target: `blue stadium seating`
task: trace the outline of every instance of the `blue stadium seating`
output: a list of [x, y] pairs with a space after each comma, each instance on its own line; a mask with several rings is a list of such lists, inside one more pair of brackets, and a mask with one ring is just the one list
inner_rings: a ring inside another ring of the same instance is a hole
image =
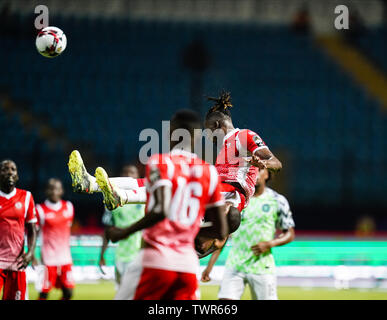
[[[81, 141], [89, 143], [96, 155], [109, 155], [104, 165], [115, 166], [117, 153], [122, 152], [125, 159], [134, 160], [141, 145], [137, 137], [142, 128], [154, 127], [161, 128], [160, 122], [169, 118], [176, 109], [190, 106], [190, 72], [183, 67], [181, 55], [184, 48], [196, 39], [201, 39], [207, 48], [212, 62], [203, 76], [203, 92], [214, 96], [222, 87], [231, 90], [234, 104], [233, 116], [235, 124], [241, 128], [249, 128], [258, 132], [274, 151], [286, 156], [285, 174], [289, 176], [289, 196], [293, 201], [304, 204], [320, 203], [329, 205], [340, 203], [343, 187], [351, 190], [351, 202], [364, 204], [371, 199], [378, 203], [387, 203], [384, 193], [387, 183], [382, 177], [386, 175], [387, 152], [387, 117], [375, 100], [369, 96], [320, 51], [309, 36], [296, 34], [285, 27], [206, 23], [198, 24], [167, 22], [128, 21], [98, 18], [94, 19], [56, 16], [51, 18], [51, 23], [63, 29], [68, 37], [68, 46], [63, 55], [54, 59], [43, 58], [35, 51], [33, 38], [0, 37], [0, 60], [6, 61], [0, 74], [0, 84], [9, 85], [13, 97], [30, 101], [31, 112], [46, 117], [51, 125], [66, 134], [70, 141]], [[25, 153], [39, 140], [36, 136], [25, 133], [20, 126], [10, 122], [6, 129], [8, 141], [15, 146], [22, 140]], [[53, 174], [68, 179], [65, 170], [66, 155], [57, 150], [50, 165], [42, 167], [42, 179]], [[13, 149], [5, 149], [0, 154], [13, 156]], [[204, 102], [201, 111], [205, 113], [208, 106]]]

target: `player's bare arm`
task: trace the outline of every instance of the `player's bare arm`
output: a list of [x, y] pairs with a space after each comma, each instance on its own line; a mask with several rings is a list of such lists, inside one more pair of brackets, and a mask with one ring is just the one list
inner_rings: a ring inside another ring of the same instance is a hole
[[211, 272], [216, 262], [219, 257], [223, 247], [220, 249], [216, 249], [218, 250], [214, 251], [209, 261], [207, 266], [202, 273], [201, 280], [203, 282], [208, 282], [211, 280], [210, 275]]
[[270, 241], [264, 241], [257, 244], [251, 247], [255, 255], [259, 255], [269, 251], [271, 248], [284, 245], [293, 241], [295, 237], [295, 233], [294, 228], [289, 228], [288, 230], [284, 230], [279, 236]]
[[282, 164], [273, 154], [268, 148], [263, 148], [258, 150], [257, 150], [252, 157], [252, 158], [250, 162], [253, 166], [259, 167], [257, 168], [263, 169], [265, 168], [273, 172], [276, 172], [282, 169]]
[[27, 234], [27, 242], [28, 248], [27, 252], [21, 254], [18, 258], [17, 263], [18, 270], [25, 269], [28, 265], [33, 259], [36, 245], [37, 236], [36, 225], [35, 223], [28, 223], [26, 224]]
[[99, 267], [102, 273], [105, 274], [104, 269], [103, 271], [102, 266], [105, 266], [106, 264], [104, 256], [104, 254], [107, 249], [109, 240], [108, 241], [107, 234], [107, 230], [113, 227], [107, 227], [104, 231], [103, 235], [102, 236], [102, 241], [100, 257], [99, 262]]
[[107, 238], [111, 240], [114, 243], [120, 240], [125, 239], [135, 232], [151, 227], [157, 223], [161, 221], [166, 217], [166, 213], [170, 203], [171, 197], [171, 188], [166, 186], [161, 186], [155, 190], [153, 194], [155, 198], [155, 204], [151, 211], [147, 213], [144, 217], [132, 225], [126, 228], [110, 227], [112, 228], [107, 229]]

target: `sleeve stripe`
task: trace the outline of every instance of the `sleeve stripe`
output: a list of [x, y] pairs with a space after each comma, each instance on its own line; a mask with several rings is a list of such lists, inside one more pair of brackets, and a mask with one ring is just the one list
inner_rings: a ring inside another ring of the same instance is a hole
[[173, 162], [169, 159], [171, 158], [165, 157], [165, 162], [167, 165], [167, 174], [169, 179], [172, 179], [174, 174], [174, 168], [175, 170]]
[[266, 148], [267, 148], [269, 147], [265, 145], [265, 146], [256, 147], [253, 151], [252, 153], [254, 154], [256, 151]]
[[36, 207], [37, 212], [39, 216], [39, 223], [42, 227], [44, 225], [45, 221], [44, 214], [43, 210], [39, 204], [37, 204]]
[[69, 201], [67, 201], [67, 204], [68, 210], [69, 208], [74, 216], [74, 209], [73, 204]]
[[27, 190], [25, 201], [25, 219], [27, 216], [27, 214], [29, 207], [31, 195], [32, 194], [28, 191]]
[[212, 165], [209, 166], [210, 172], [210, 179], [209, 194], [208, 194], [210, 198], [212, 196], [219, 181], [217, 172], [216, 168]]

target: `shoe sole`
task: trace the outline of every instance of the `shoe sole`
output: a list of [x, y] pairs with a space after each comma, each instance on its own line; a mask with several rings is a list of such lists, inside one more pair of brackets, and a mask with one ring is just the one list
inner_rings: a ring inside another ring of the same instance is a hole
[[116, 209], [119, 205], [113, 194], [114, 191], [112, 186], [109, 180], [108, 176], [106, 172], [103, 168], [99, 167], [95, 170], [95, 175], [96, 181], [100, 188], [104, 198], [104, 202], [108, 210], [112, 210]]
[[79, 193], [89, 193], [89, 187], [87, 186], [83, 186], [84, 180], [85, 175], [87, 175], [86, 169], [83, 162], [82, 158], [80, 154], [77, 150], [73, 150], [75, 151], [72, 151], [69, 158], [68, 167], [70, 175], [71, 174], [73, 191]]

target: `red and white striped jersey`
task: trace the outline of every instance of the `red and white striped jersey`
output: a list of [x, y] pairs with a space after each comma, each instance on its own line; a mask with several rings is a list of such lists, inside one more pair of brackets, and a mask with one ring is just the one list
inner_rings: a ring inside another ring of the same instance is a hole
[[36, 223], [35, 203], [33, 197], [29, 191], [19, 189], [15, 188], [11, 193], [7, 194], [0, 191], [0, 269], [12, 270], [17, 271], [16, 260], [17, 258], [24, 250], [25, 223]]
[[267, 147], [263, 140], [253, 131], [246, 129], [239, 129], [237, 128], [228, 133], [224, 138], [221, 150], [217, 157], [215, 165], [222, 182], [235, 182], [239, 183], [246, 193], [246, 205], [247, 205], [249, 198], [254, 194], [257, 177], [259, 170], [258, 168], [251, 165], [248, 161], [256, 151]]
[[54, 203], [47, 200], [43, 203], [37, 204], [38, 222], [41, 229], [42, 243], [41, 252], [43, 263], [48, 266], [58, 266], [71, 264], [72, 260], [70, 248], [70, 244], [71, 228], [74, 215], [74, 211], [72, 203], [68, 201], [62, 200]]
[[199, 265], [197, 255], [194, 249], [194, 240], [199, 230], [201, 221], [204, 216], [205, 209], [211, 206], [221, 206], [224, 202], [220, 190], [220, 181], [215, 167], [198, 158], [195, 154], [180, 150], [174, 150], [169, 154], [159, 154], [151, 157], [146, 167], [147, 212], [151, 211], [156, 202], [153, 193], [155, 189], [161, 186], [171, 187], [171, 203], [165, 219], [143, 232], [143, 238], [150, 247], [144, 249], [143, 266], [153, 268], [182, 272], [196, 273]]

